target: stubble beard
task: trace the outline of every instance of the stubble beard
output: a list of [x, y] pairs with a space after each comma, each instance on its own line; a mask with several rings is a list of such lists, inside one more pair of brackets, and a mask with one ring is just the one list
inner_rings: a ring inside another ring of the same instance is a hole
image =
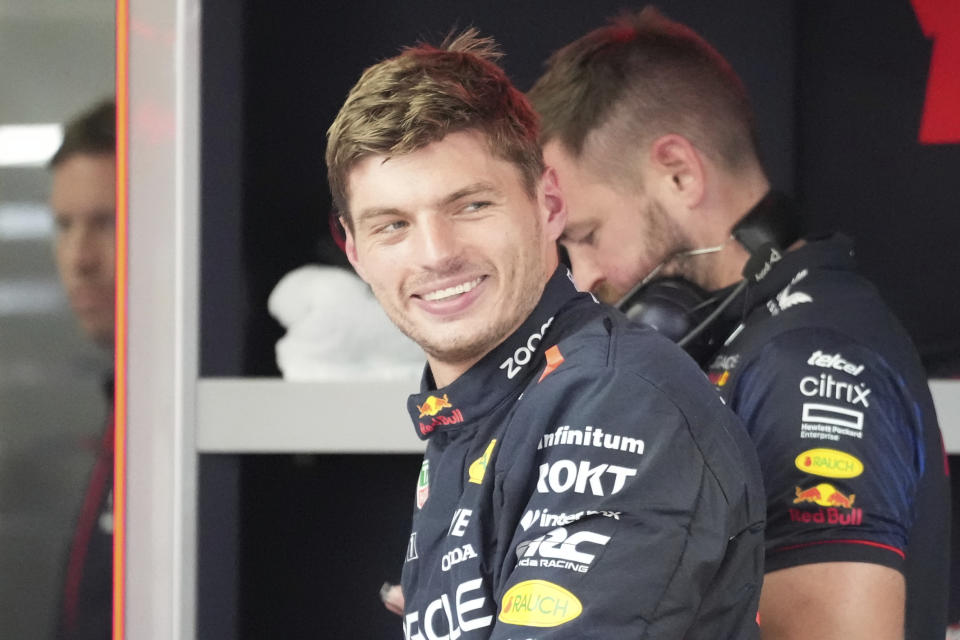
[[649, 200], [638, 215], [645, 221], [646, 233], [645, 244], [637, 258], [648, 259], [646, 269], [629, 287], [622, 289], [605, 279], [591, 291], [598, 299], [607, 304], [616, 305], [628, 292], [645, 278], [662, 262], [664, 267], [654, 279], [668, 275], [678, 275], [687, 278], [686, 271], [692, 265], [689, 261], [690, 256], [680, 256], [679, 254], [692, 248], [687, 236], [661, 205], [656, 200]]
[[[420, 346], [430, 359], [449, 364], [474, 363], [498, 346], [523, 323], [539, 302], [545, 281], [544, 265], [539, 255], [521, 254], [518, 259], [519, 267], [512, 273], [498, 273], [499, 285], [510, 288], [508, 298], [498, 302], [495, 311], [506, 310], [491, 317], [473, 319], [472, 325], [480, 325], [479, 329], [468, 327], [466, 332], [445, 328], [444, 331], [457, 332], [450, 337], [438, 339], [429, 333], [429, 329], [413, 321], [399, 309], [388, 310], [388, 315], [401, 332]], [[511, 283], [518, 279], [523, 282], [519, 287], [511, 287]]]

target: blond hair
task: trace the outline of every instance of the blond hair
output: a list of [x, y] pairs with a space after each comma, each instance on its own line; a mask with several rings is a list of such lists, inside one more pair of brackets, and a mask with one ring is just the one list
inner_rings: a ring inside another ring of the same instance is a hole
[[523, 94], [515, 88], [496, 62], [502, 56], [492, 38], [480, 37], [476, 29], [469, 29], [456, 36], [449, 36], [440, 47], [422, 44], [404, 49], [400, 54], [367, 68], [353, 89], [327, 133], [326, 160], [330, 187], [336, 209], [350, 225], [347, 186], [348, 174], [357, 162], [370, 155], [401, 155], [420, 149], [454, 132], [475, 129], [484, 134], [493, 154], [516, 165], [531, 196], [544, 169], [538, 141], [539, 127], [538, 117]]

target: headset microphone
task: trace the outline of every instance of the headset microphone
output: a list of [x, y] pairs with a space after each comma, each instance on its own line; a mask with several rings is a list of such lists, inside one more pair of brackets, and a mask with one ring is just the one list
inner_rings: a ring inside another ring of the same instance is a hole
[[[718, 321], [722, 314], [740, 295], [749, 284], [761, 281], [782, 257], [785, 250], [801, 236], [800, 219], [794, 203], [782, 193], [770, 191], [734, 227], [731, 234], [747, 251], [750, 256], [743, 270], [743, 280], [719, 292], [708, 292], [694, 283], [679, 277], [655, 278], [662, 264], [615, 304], [630, 319], [653, 327], [681, 346], [702, 365], [721, 345], [732, 326]], [[709, 253], [721, 250], [722, 246], [690, 251], [687, 255]]]

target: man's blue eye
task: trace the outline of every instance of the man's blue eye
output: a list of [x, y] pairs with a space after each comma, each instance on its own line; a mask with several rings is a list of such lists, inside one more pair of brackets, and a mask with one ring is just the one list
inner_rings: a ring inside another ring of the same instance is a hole
[[407, 222], [403, 220], [395, 220], [395, 221], [382, 225], [375, 229], [373, 233], [391, 233], [399, 231], [406, 226]]
[[478, 201], [472, 202], [468, 205], [467, 204], [466, 210], [471, 211], [478, 211], [491, 205], [492, 203], [488, 201]]

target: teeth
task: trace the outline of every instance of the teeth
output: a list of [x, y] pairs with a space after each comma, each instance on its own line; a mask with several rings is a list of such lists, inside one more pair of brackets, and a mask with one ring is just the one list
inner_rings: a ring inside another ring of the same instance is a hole
[[470, 282], [459, 284], [455, 286], [444, 289], [431, 292], [422, 296], [424, 300], [431, 301], [435, 301], [444, 299], [471, 291], [481, 282], [482, 278], [478, 278]]

